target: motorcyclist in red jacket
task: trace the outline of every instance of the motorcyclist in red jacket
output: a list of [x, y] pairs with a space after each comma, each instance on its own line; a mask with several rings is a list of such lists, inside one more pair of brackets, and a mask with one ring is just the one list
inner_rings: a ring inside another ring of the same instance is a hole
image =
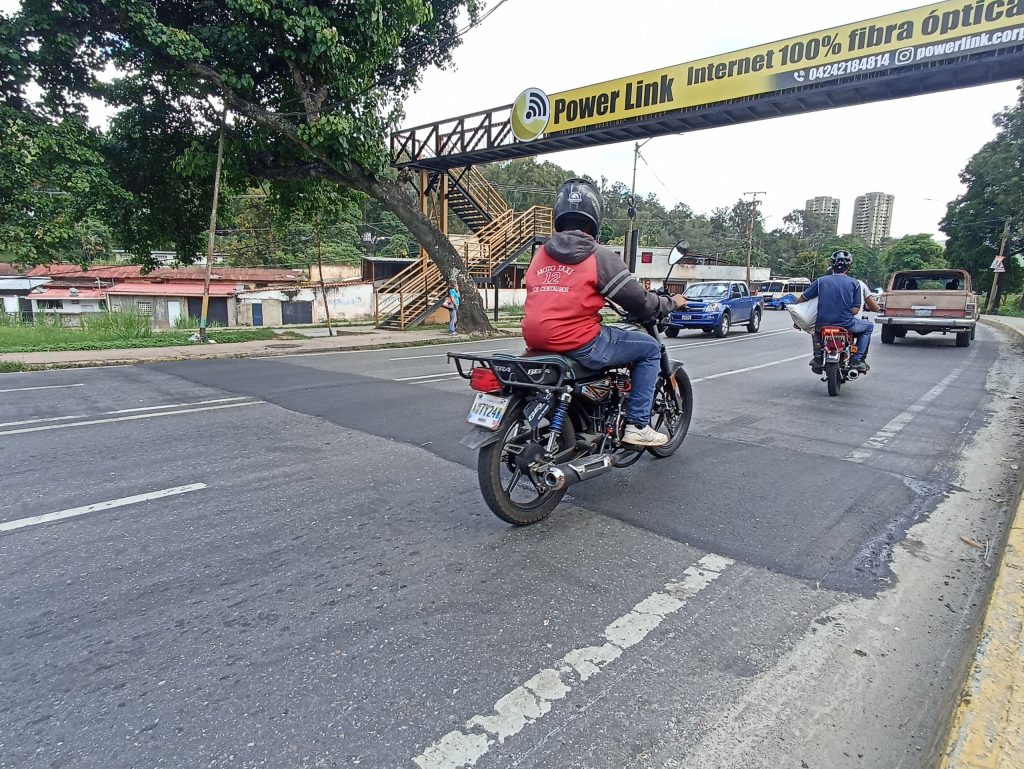
[[599, 369], [628, 364], [632, 371], [632, 388], [628, 402], [623, 442], [639, 446], [658, 446], [666, 444], [670, 437], [653, 429], [650, 424], [650, 414], [661, 361], [661, 345], [647, 333], [602, 325], [600, 312], [608, 298], [640, 320], [660, 318], [687, 303], [682, 294], [669, 298], [644, 290], [629, 272], [622, 258], [597, 242], [603, 210], [603, 202], [597, 187], [584, 179], [570, 179], [562, 185], [557, 195], [554, 208], [554, 235], [535, 254], [526, 273], [526, 296], [522, 328], [525, 341], [531, 349], [548, 350], [569, 356], [588, 368]]

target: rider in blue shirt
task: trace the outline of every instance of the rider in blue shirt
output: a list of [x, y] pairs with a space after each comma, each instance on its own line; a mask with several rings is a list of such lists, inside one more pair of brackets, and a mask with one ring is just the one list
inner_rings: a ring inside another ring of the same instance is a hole
[[873, 323], [857, 318], [863, 303], [860, 282], [847, 274], [854, 260], [849, 251], [840, 250], [833, 253], [830, 258], [831, 274], [818, 277], [803, 293], [797, 302], [803, 302], [818, 297], [818, 304], [815, 332], [813, 336], [813, 356], [810, 364], [814, 373], [821, 373], [823, 366], [820, 329], [824, 326], [837, 326], [849, 330], [856, 338], [857, 351], [851, 358], [851, 367], [862, 373], [867, 373], [869, 367], [865, 360], [873, 327]]

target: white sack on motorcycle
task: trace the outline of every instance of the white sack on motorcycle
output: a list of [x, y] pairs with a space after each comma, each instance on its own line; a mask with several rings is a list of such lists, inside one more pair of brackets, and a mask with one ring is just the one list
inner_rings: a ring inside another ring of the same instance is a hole
[[800, 304], [786, 304], [785, 308], [793, 320], [794, 324], [802, 330], [810, 334], [814, 334], [818, 303], [817, 297]]

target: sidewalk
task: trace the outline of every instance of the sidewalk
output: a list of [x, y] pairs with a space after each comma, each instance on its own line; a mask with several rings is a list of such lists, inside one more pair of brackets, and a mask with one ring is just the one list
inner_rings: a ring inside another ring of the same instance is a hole
[[[980, 632], [977, 651], [953, 719], [941, 769], [1018, 769], [1024, 766], [1024, 500], [1018, 483], [1017, 505]], [[1024, 339], [1024, 318], [984, 316], [984, 322], [1018, 334]]]
[[142, 348], [74, 351], [56, 351], [0, 354], [0, 362], [16, 362], [34, 368], [103, 366], [181, 360], [237, 358], [303, 354], [347, 350], [370, 350], [391, 347], [429, 345], [471, 340], [472, 336], [462, 335], [451, 337], [437, 329], [400, 331], [384, 330], [372, 327], [338, 329], [333, 337], [321, 336], [298, 339], [276, 339], [246, 342]]

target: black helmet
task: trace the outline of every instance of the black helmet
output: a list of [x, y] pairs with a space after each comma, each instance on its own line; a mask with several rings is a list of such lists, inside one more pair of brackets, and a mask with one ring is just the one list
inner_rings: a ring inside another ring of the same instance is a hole
[[554, 206], [554, 228], [556, 232], [574, 229], [592, 228], [592, 234], [595, 238], [599, 236], [603, 210], [603, 203], [599, 190], [590, 182], [584, 179], [574, 178], [563, 183], [557, 194]]
[[834, 271], [843, 272], [847, 271], [852, 266], [853, 260], [853, 256], [849, 251], [843, 250], [837, 250], [830, 255], [830, 265]]

